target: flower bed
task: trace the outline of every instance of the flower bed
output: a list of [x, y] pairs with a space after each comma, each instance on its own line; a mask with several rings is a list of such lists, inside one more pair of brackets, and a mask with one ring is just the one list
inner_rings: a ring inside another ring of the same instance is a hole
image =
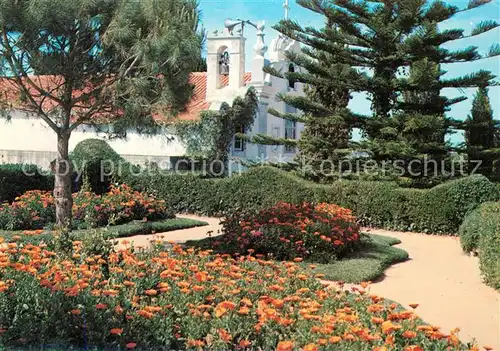
[[455, 334], [445, 335], [436, 327], [425, 325], [410, 311], [399, 310], [395, 304], [365, 292], [365, 284], [349, 293], [326, 288], [307, 271], [302, 270], [294, 263], [266, 261], [257, 257], [247, 256], [235, 259], [228, 255], [212, 255], [206, 251], [184, 250], [177, 245], [168, 250], [158, 247], [148, 252], [135, 252], [127, 250], [100, 255], [89, 254], [82, 242], [75, 242], [68, 256], [48, 251], [46, 247], [10, 242], [0, 248], [0, 346], [9, 347], [60, 343], [66, 345], [134, 349], [221, 349], [304, 350], [332, 349], [339, 350], [466, 350]]
[[[135, 191], [126, 185], [112, 186], [109, 192], [100, 196], [87, 192], [80, 192], [73, 194], [73, 224], [75, 228], [105, 226], [111, 222], [118, 224], [140, 219], [155, 220], [173, 218], [174, 214], [166, 206], [163, 200], [158, 200], [153, 196]], [[36, 190], [27, 192], [18, 198], [11, 204], [0, 205], [0, 229], [9, 230], [35, 230], [49, 226], [55, 222], [55, 203], [53, 195], [49, 192]]]
[[290, 260], [298, 258], [303, 258], [318, 262], [326, 262], [339, 258], [344, 254], [354, 249], [360, 240], [359, 228], [356, 224], [356, 220], [351, 211], [335, 205], [322, 203], [316, 205], [309, 203], [297, 205], [281, 202], [274, 206], [260, 211], [249, 211], [236, 213], [226, 218], [223, 222], [223, 236], [213, 242], [214, 248], [225, 253], [246, 254], [249, 249], [258, 254], [264, 254], [280, 260]]

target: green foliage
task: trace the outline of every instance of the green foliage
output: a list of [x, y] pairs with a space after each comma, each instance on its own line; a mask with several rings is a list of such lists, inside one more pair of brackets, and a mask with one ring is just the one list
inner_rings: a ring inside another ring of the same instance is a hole
[[182, 142], [186, 144], [187, 156], [199, 159], [205, 159], [210, 162], [217, 161], [221, 161], [223, 169], [212, 169], [213, 173], [218, 174], [222, 171], [227, 175], [227, 171], [228, 156], [233, 139], [239, 130], [247, 131], [253, 125], [258, 103], [256, 93], [254, 88], [250, 88], [243, 98], [239, 97], [235, 98], [231, 107], [227, 103], [223, 103], [219, 111], [206, 111], [202, 113], [199, 120], [195, 121], [187, 121], [179, 122], [174, 126], [176, 133]]
[[[154, 197], [144, 193], [135, 192], [125, 185], [111, 187], [110, 191], [100, 196], [93, 193], [81, 191], [73, 194], [73, 228], [92, 227], [101, 227], [113, 224], [119, 224], [135, 220], [155, 220], [175, 217], [172, 211], [164, 205], [164, 201], [158, 200]], [[0, 228], [10, 230], [33, 230], [38, 231], [48, 226], [53, 226], [55, 219], [55, 199], [51, 193], [39, 191], [28, 191], [11, 204], [0, 206]]]
[[86, 139], [77, 144], [70, 156], [74, 166], [74, 170], [78, 174], [81, 186], [87, 180], [90, 184], [90, 190], [98, 194], [107, 192], [111, 183], [122, 178], [127, 178], [132, 173], [138, 170], [136, 167], [129, 163], [113, 150], [106, 141], [98, 139]]
[[275, 205], [279, 201], [295, 204], [306, 202], [324, 202], [338, 205], [352, 210], [361, 225], [392, 229], [417, 231], [438, 234], [456, 234], [461, 223], [466, 215], [482, 203], [500, 199], [500, 190], [496, 184], [492, 183], [485, 177], [478, 175], [447, 182], [441, 185], [426, 190], [401, 188], [393, 182], [357, 181], [342, 180], [327, 184], [319, 184], [306, 181], [287, 172], [272, 167], [256, 167], [243, 174], [220, 180], [209, 180], [190, 175], [162, 175], [136, 178], [134, 186], [156, 192], [159, 198], [164, 199], [168, 206], [179, 212], [188, 212], [209, 215], [219, 215], [240, 210], [258, 210]]
[[183, 109], [191, 97], [192, 87], [189, 82], [189, 73], [199, 65], [204, 35], [198, 28], [199, 18], [198, 3], [193, 0], [174, 0], [168, 1], [146, 0], [142, 1], [128, 0], [42, 0], [38, 1], [21, 0], [17, 1], [0, 1], [0, 75], [4, 86], [8, 86], [10, 90], [0, 92], [1, 115], [8, 115], [14, 108], [35, 114], [51, 128], [57, 136], [57, 161], [54, 168], [55, 178], [54, 186], [57, 190], [56, 215], [58, 224], [69, 226], [71, 221], [71, 173], [65, 169], [69, 162], [68, 147], [71, 133], [82, 124], [108, 124], [110, 133], [122, 137], [131, 129], [145, 133], [157, 132], [157, 123], [152, 119], [154, 115], [172, 116]]
[[[281, 98], [285, 103], [302, 111], [303, 115], [294, 116], [270, 109], [270, 113], [286, 119], [304, 118], [307, 124], [300, 143], [301, 156], [319, 161], [328, 160], [332, 163], [338, 163], [353, 147], [347, 143], [353, 127], [361, 128], [368, 141], [362, 145], [376, 161], [387, 160], [421, 160], [425, 158], [441, 162], [448, 167], [447, 156], [450, 146], [445, 140], [445, 136], [458, 121], [444, 116], [451, 106], [466, 99], [466, 97], [447, 98], [441, 94], [444, 88], [462, 88], [496, 85], [495, 75], [483, 69], [460, 77], [444, 77], [446, 72], [441, 69], [444, 64], [470, 62], [494, 56], [500, 52], [495, 44], [487, 55], [481, 55], [476, 46], [450, 50], [443, 47], [458, 40], [476, 36], [494, 29], [500, 25], [497, 21], [483, 21], [467, 36], [462, 29], [441, 30], [441, 24], [454, 18], [457, 14], [486, 4], [491, 1], [476, 1], [463, 9], [442, 2], [408, 0], [394, 1], [320, 1], [298, 0], [299, 5], [323, 17], [324, 26], [320, 28], [305, 26], [291, 20], [284, 20], [274, 27], [285, 36], [303, 44], [300, 53], [287, 53], [288, 59], [297, 67], [293, 73], [282, 67], [269, 67], [265, 70], [272, 75], [306, 85], [306, 96], [297, 97], [284, 94]], [[372, 101], [372, 116], [360, 116], [351, 112], [347, 107], [353, 92], [366, 92]], [[413, 176], [419, 184], [426, 184], [428, 175]], [[411, 174], [407, 169], [405, 175], [420, 173], [418, 169], [412, 169]], [[319, 162], [312, 162], [312, 168], [318, 168]], [[320, 180], [323, 175], [319, 174], [315, 179]]]
[[361, 246], [354, 252], [349, 254], [341, 260], [327, 264], [320, 264], [314, 269], [315, 273], [325, 275], [322, 279], [336, 281], [343, 281], [347, 283], [359, 283], [369, 281], [373, 281], [381, 277], [386, 269], [392, 265], [397, 263], [406, 261], [409, 256], [407, 252], [401, 249], [391, 246], [399, 243], [392, 238], [373, 235], [362, 236]]
[[470, 163], [469, 168], [471, 169], [475, 168], [477, 162], [481, 162], [477, 170], [478, 173], [483, 174], [489, 177], [493, 176], [495, 164], [500, 158], [500, 151], [495, 149], [500, 146], [496, 139], [496, 135], [500, 129], [500, 124], [494, 120], [493, 112], [488, 95], [488, 89], [485, 87], [479, 87], [474, 97], [471, 113], [464, 124], [466, 141], [466, 149]]
[[0, 165], [0, 203], [5, 202], [12, 202], [17, 197], [28, 191], [37, 189], [42, 190], [48, 190], [52, 189], [54, 180], [52, 175], [46, 173], [39, 169], [36, 165], [8, 164]]
[[490, 202], [480, 206], [466, 217], [460, 228], [459, 234], [463, 250], [466, 252], [474, 251], [479, 253], [480, 267], [485, 283], [500, 291], [500, 202]]

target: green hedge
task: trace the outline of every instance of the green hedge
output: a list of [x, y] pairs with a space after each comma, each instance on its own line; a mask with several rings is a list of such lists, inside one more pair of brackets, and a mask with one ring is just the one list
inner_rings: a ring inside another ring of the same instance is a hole
[[129, 177], [130, 172], [136, 172], [137, 168], [128, 162], [111, 148], [106, 141], [98, 139], [86, 139], [76, 145], [70, 156], [73, 163], [74, 171], [80, 175], [79, 181], [79, 185], [82, 186], [84, 180], [88, 180], [92, 191], [98, 194], [102, 194], [107, 192], [112, 181], [121, 177]]
[[42, 190], [52, 190], [54, 181], [52, 175], [47, 175], [39, 169], [36, 165], [10, 164], [0, 165], [0, 203], [5, 202], [12, 202], [17, 197], [28, 191], [37, 189]]
[[477, 251], [479, 255], [480, 264], [480, 268], [486, 283], [496, 289], [500, 291], [500, 202], [490, 202], [481, 205], [467, 216], [461, 226], [459, 231], [462, 247], [466, 252]]
[[135, 177], [127, 181], [136, 187], [155, 193], [178, 212], [198, 213], [212, 216], [240, 209], [258, 209], [272, 205], [279, 201], [298, 203], [309, 201], [334, 203], [353, 210], [362, 225], [392, 229], [417, 231], [438, 234], [455, 234], [466, 215], [483, 202], [500, 200], [500, 190], [484, 176], [473, 176], [448, 182], [430, 189], [415, 189], [399, 188], [396, 183], [386, 182], [354, 181], [341, 180], [331, 184], [325, 185], [308, 182], [279, 169], [268, 167], [251, 168], [244, 174], [222, 179], [206, 179], [192, 175], [154, 175]]

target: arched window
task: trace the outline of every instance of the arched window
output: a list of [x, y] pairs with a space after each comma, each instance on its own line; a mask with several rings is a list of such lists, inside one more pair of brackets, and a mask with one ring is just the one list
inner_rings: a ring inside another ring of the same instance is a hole
[[[289, 73], [295, 73], [295, 67], [293, 63], [290, 63], [288, 69]], [[289, 87], [293, 89], [295, 88], [295, 81], [293, 79], [289, 79]]]
[[229, 52], [226, 50], [221, 53], [220, 52], [219, 61], [219, 73], [222, 75], [229, 75], [230, 59]]

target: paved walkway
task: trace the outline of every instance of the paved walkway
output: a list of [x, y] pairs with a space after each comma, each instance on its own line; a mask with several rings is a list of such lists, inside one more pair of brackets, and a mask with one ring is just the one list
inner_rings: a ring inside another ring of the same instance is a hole
[[380, 230], [365, 230], [368, 232], [398, 238], [403, 242], [397, 246], [407, 251], [410, 257], [409, 261], [394, 265], [387, 270], [383, 279], [371, 285], [370, 292], [398, 302], [407, 307], [412, 303], [420, 303], [416, 311], [418, 315], [428, 323], [441, 326], [443, 331], [447, 332], [456, 327], [460, 327], [461, 331], [459, 335], [461, 339], [466, 342], [475, 337], [480, 347], [487, 345], [492, 346], [494, 350], [500, 350], [500, 293], [482, 283], [477, 258], [466, 255], [462, 252], [459, 239], [455, 237], [434, 236], [422, 234], [395, 232]]
[[[398, 302], [407, 307], [412, 303], [420, 304], [416, 311], [419, 316], [427, 322], [442, 327], [443, 332], [447, 332], [456, 327], [461, 327], [460, 337], [464, 342], [471, 341], [474, 336], [479, 346], [490, 345], [495, 350], [500, 351], [500, 294], [482, 283], [477, 258], [468, 256], [462, 253], [458, 238], [367, 229], [366, 232], [399, 238], [402, 242], [399, 246], [410, 254], [410, 260], [393, 266], [386, 271], [384, 277], [371, 285], [370, 292]], [[208, 231], [216, 233], [220, 227], [218, 219], [193, 216], [178, 216], [202, 220], [208, 222], [207, 226], [169, 232], [155, 236], [164, 236], [164, 240], [180, 242], [205, 238]], [[137, 236], [121, 240], [133, 241], [136, 246], [147, 246], [154, 236]]]

